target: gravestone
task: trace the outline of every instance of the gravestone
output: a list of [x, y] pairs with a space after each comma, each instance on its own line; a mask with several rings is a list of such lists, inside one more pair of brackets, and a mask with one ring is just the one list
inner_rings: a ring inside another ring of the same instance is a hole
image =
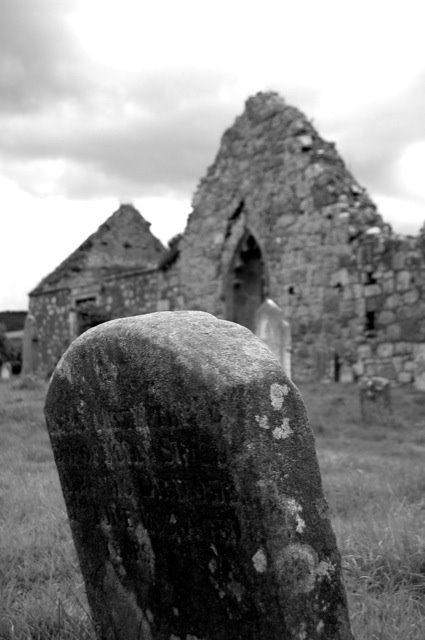
[[393, 423], [393, 413], [391, 387], [390, 381], [387, 378], [376, 376], [362, 378], [359, 383], [361, 415], [362, 419], [365, 423], [387, 425]]
[[33, 375], [36, 371], [38, 363], [38, 334], [36, 320], [34, 316], [29, 313], [26, 317], [24, 328], [22, 359], [22, 376]]
[[425, 344], [416, 344], [414, 350], [414, 361], [415, 365], [414, 378], [414, 384], [416, 389], [423, 391], [425, 390]]
[[340, 382], [343, 384], [352, 384], [354, 381], [354, 375], [353, 366], [347, 362], [343, 362], [341, 366], [340, 373]]
[[339, 555], [324, 499], [312, 433], [301, 397], [265, 344], [247, 329], [202, 312], [182, 311], [156, 313], [111, 321], [87, 331], [73, 342], [58, 364], [50, 383], [45, 408], [46, 420], [98, 640], [172, 639], [317, 640], [351, 640]]
[[267, 298], [256, 311], [254, 323], [255, 326], [254, 333], [265, 342], [274, 355], [278, 358], [287, 376], [291, 378], [291, 334], [290, 325], [284, 318], [283, 310], [271, 299]]
[[10, 362], [6, 362], [1, 365], [0, 376], [0, 377], [2, 381], [6, 381], [10, 379], [12, 375], [12, 367]]

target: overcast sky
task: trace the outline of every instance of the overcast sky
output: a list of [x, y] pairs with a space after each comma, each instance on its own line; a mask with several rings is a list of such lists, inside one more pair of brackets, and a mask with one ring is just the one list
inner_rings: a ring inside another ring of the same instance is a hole
[[222, 133], [243, 110], [245, 98], [261, 90], [277, 90], [290, 103], [305, 111], [325, 139], [333, 140], [355, 177], [366, 187], [386, 220], [400, 233], [416, 233], [425, 220], [425, 8], [422, 0], [213, 0], [0, 0], [0, 309], [27, 309], [27, 293], [107, 218], [123, 202], [134, 202], [163, 243], [184, 228], [194, 188], [217, 152]]

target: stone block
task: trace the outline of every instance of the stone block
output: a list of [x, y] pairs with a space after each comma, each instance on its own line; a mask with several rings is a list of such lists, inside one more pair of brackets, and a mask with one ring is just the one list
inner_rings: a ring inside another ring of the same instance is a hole
[[303, 638], [337, 640], [352, 640], [338, 550], [327, 512], [312, 435], [302, 398], [266, 345], [247, 329], [201, 312], [158, 313], [106, 322], [76, 339], [60, 361], [51, 380], [45, 407], [47, 424], [98, 639], [120, 640], [186, 638], [270, 640]]
[[394, 280], [394, 276], [389, 277], [388, 272], [382, 282], [382, 288], [384, 293], [388, 294], [392, 294], [394, 291], [395, 287]]
[[393, 311], [387, 310], [385, 310], [378, 314], [378, 323], [382, 325], [386, 325], [389, 324], [394, 321], [395, 317], [395, 315]]
[[161, 312], [162, 311], [168, 311], [170, 308], [170, 303], [169, 299], [159, 299], [157, 302], [157, 311]]
[[[412, 382], [413, 376], [411, 372], [405, 371], [403, 371], [398, 374], [397, 379], [401, 384], [407, 384], [411, 382]], [[425, 385], [424, 388], [425, 390]], [[419, 388], [421, 387], [416, 387]]]
[[394, 345], [394, 350], [395, 354], [399, 354], [403, 355], [412, 353], [412, 346], [410, 343], [402, 342], [396, 342]]
[[406, 256], [405, 252], [401, 251], [399, 251], [393, 255], [393, 261], [392, 259], [394, 269], [397, 270], [403, 269], [405, 265], [406, 257]]
[[349, 284], [350, 280], [349, 275], [347, 269], [343, 268], [344, 269], [340, 269], [333, 274], [332, 273], [330, 282], [331, 286], [334, 286], [340, 284], [345, 287]]
[[419, 292], [417, 289], [413, 289], [403, 294], [403, 303], [408, 305], [412, 305], [416, 303], [419, 299]]
[[363, 294], [363, 285], [359, 284], [353, 284], [352, 287], [352, 293], [354, 298], [358, 299], [362, 298]]
[[400, 305], [401, 299], [401, 298], [399, 294], [395, 294], [390, 296], [386, 299], [385, 304], [388, 309], [395, 309]]
[[410, 272], [406, 270], [401, 270], [403, 271], [398, 271], [396, 274], [396, 290], [399, 291], [405, 291], [410, 288], [411, 284], [411, 274]]
[[399, 323], [395, 323], [387, 326], [386, 331], [386, 336], [388, 340], [395, 341], [400, 339], [402, 332], [401, 333], [401, 328]]
[[378, 284], [371, 284], [367, 285], [368, 284], [364, 285], [364, 294], [366, 298], [374, 297], [375, 296], [379, 296], [381, 293], [381, 286]]
[[404, 367], [403, 364], [403, 357], [401, 356], [394, 356], [392, 359], [392, 365], [394, 369], [395, 372], [398, 373], [402, 371]]
[[357, 352], [360, 359], [363, 360], [371, 357], [371, 348], [369, 344], [363, 344], [358, 347]]
[[382, 343], [377, 346], [377, 353], [378, 357], [385, 358], [387, 358], [392, 356], [394, 352], [394, 347], [392, 343]]

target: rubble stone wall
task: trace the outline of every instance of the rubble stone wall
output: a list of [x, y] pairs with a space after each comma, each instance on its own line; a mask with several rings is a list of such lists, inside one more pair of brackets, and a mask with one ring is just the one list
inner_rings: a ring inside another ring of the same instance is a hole
[[70, 294], [69, 289], [63, 289], [45, 292], [41, 295], [32, 296], [30, 299], [29, 313], [35, 317], [37, 330], [37, 347], [38, 355], [37, 360], [39, 375], [47, 375], [51, 373], [56, 365], [61, 356], [69, 345], [69, 316]]

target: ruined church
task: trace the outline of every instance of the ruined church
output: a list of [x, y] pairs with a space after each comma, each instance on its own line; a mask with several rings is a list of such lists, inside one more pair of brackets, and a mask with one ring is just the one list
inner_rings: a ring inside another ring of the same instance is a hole
[[292, 371], [294, 380], [352, 380], [362, 375], [381, 375], [400, 383], [409, 383], [425, 373], [425, 233], [412, 238], [395, 235], [376, 210], [376, 206], [351, 174], [331, 142], [324, 141], [306, 117], [275, 93], [260, 93], [248, 99], [244, 111], [222, 137], [219, 151], [193, 196], [191, 212], [184, 233], [173, 240], [167, 250], [150, 231], [149, 224], [132, 205], [122, 205], [109, 219], [31, 292], [29, 305], [35, 370], [48, 376], [71, 341], [86, 329], [109, 319], [166, 310], [187, 309], [203, 310], [253, 329], [255, 311], [267, 297], [279, 304], [292, 328]]

